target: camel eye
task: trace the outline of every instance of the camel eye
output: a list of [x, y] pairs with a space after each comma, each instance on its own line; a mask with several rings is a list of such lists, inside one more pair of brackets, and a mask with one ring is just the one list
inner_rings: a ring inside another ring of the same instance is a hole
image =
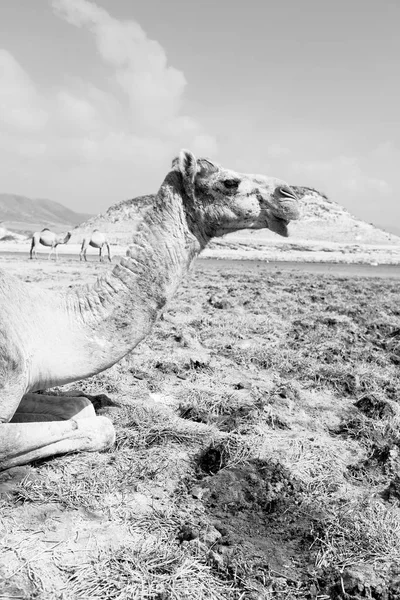
[[240, 181], [239, 179], [228, 179], [223, 181], [224, 186], [228, 189], [237, 189], [239, 185]]

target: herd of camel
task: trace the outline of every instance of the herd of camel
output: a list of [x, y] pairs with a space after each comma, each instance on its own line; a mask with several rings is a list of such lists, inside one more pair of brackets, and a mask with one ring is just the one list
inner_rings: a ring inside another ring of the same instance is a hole
[[[115, 436], [113, 422], [104, 416], [97, 416], [90, 400], [76, 391], [56, 396], [38, 392], [90, 377], [112, 366], [133, 350], [148, 334], [169, 303], [194, 260], [212, 238], [244, 229], [268, 229], [282, 236], [288, 236], [288, 221], [300, 218], [299, 201], [294, 190], [283, 181], [262, 175], [243, 174], [222, 167], [206, 159], [197, 159], [190, 151], [182, 150], [164, 179], [152, 205], [145, 214], [126, 255], [92, 284], [68, 287], [63, 290], [47, 290], [31, 282], [25, 282], [0, 268], [0, 470], [68, 452], [105, 450], [114, 444]], [[32, 246], [53, 236], [42, 231], [32, 242]]]
[[[30, 251], [30, 258], [37, 257], [36, 247], [40, 244], [50, 248], [48, 258], [49, 260], [54, 250], [55, 252], [55, 258], [58, 259], [58, 245], [65, 244], [71, 239], [72, 232], [69, 232], [65, 235], [57, 234], [45, 227], [42, 231], [33, 233]], [[111, 261], [110, 245], [105, 235], [95, 228], [92, 233], [84, 238], [81, 246], [80, 255], [80, 260], [87, 260], [86, 254], [89, 246], [99, 249], [99, 260], [102, 261], [102, 251], [105, 246], [107, 248], [109, 261]]]

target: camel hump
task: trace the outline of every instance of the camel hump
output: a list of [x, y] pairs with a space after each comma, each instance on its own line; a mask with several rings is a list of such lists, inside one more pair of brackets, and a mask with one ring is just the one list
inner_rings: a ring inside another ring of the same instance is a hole
[[42, 232], [46, 231], [50, 231], [49, 228], [44, 228], [40, 231]]
[[94, 229], [93, 232], [93, 233], [98, 232], [100, 231], [98, 229]]

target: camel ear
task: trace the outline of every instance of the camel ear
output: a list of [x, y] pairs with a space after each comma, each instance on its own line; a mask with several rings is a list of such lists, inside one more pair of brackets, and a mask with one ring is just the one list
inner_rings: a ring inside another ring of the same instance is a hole
[[194, 183], [197, 171], [197, 162], [196, 158], [190, 151], [186, 150], [181, 150], [179, 157], [179, 169], [182, 175], [184, 185], [185, 189], [189, 196], [193, 197], [194, 193]]

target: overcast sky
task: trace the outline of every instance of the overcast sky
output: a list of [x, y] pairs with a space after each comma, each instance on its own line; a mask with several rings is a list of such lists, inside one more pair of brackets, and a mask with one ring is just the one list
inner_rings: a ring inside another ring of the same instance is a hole
[[316, 187], [361, 218], [388, 227], [400, 224], [400, 204], [397, 186], [400, 161], [400, 35], [400, 0], [203, 0], [199, 2], [188, 0], [16, 0], [0, 2], [0, 191], [56, 200], [77, 211], [100, 212], [116, 201], [157, 190], [174, 157], [182, 146], [236, 170], [277, 176], [293, 184]]

